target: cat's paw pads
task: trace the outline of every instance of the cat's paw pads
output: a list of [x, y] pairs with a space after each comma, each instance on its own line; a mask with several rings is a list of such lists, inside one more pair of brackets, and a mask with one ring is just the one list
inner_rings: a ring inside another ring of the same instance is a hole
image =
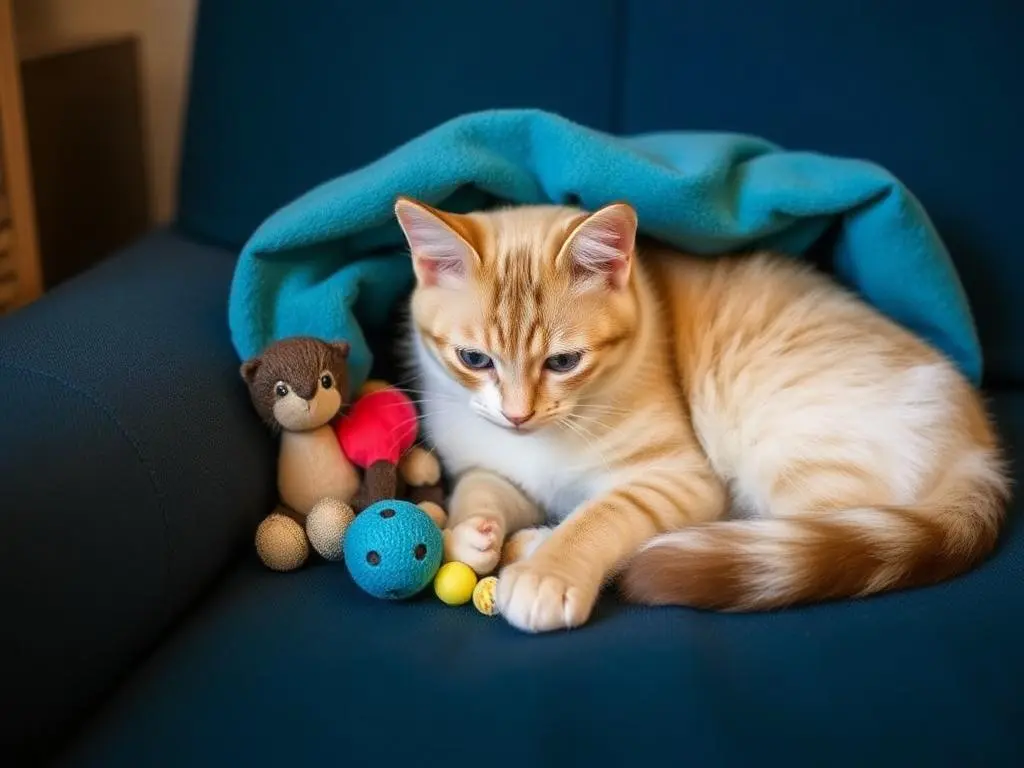
[[492, 519], [481, 516], [473, 516], [462, 521], [453, 527], [445, 531], [445, 561], [461, 561], [469, 566], [480, 576], [486, 575], [494, 571], [498, 564], [500, 558], [503, 540], [503, 532], [500, 525]]
[[533, 553], [551, 534], [551, 528], [537, 527], [520, 530], [507, 539], [502, 550], [501, 563], [506, 566], [530, 557]]
[[588, 620], [597, 598], [598, 590], [554, 570], [539, 567], [527, 560], [507, 567], [501, 571], [497, 589], [497, 603], [500, 613], [512, 626], [527, 632], [540, 632], [579, 627]]

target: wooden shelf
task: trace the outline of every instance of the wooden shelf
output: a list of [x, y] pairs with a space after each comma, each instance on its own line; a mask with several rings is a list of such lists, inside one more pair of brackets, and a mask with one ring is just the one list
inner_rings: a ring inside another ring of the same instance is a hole
[[0, 212], [5, 213], [0, 219], [0, 313], [13, 310], [38, 298], [42, 292], [43, 282], [39, 255], [36, 217], [25, 124], [19, 62], [13, 24], [11, 0], [0, 0]]
[[13, 238], [12, 228], [0, 220], [0, 312], [6, 306], [14, 304], [17, 298], [17, 273], [13, 258]]

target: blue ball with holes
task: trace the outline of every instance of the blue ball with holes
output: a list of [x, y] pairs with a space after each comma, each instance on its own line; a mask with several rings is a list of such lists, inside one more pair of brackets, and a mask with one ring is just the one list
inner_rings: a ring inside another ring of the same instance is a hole
[[363, 590], [376, 598], [398, 600], [412, 597], [429, 585], [440, 567], [443, 557], [443, 541], [441, 532], [428, 514], [412, 503], [398, 500], [386, 500], [375, 503], [363, 510], [348, 527], [343, 544], [344, 561], [353, 580]]

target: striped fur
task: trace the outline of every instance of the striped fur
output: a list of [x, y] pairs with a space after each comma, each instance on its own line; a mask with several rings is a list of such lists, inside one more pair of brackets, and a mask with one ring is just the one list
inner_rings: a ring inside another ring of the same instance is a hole
[[[586, 623], [601, 587], [618, 575], [627, 597], [642, 603], [688, 605], [721, 610], [759, 610], [931, 584], [964, 572], [986, 556], [998, 539], [1009, 489], [999, 445], [980, 396], [939, 353], [812, 269], [772, 254], [709, 259], [692, 258], [647, 241], [635, 246], [636, 216], [627, 205], [610, 206], [593, 213], [545, 205], [456, 216], [404, 199], [396, 211], [409, 240], [418, 279], [411, 306], [410, 361], [421, 382], [425, 428], [456, 483], [446, 535], [448, 555], [490, 573], [505, 556], [497, 597], [500, 611], [512, 625], [534, 632]], [[544, 361], [567, 352], [583, 353], [572, 371], [553, 371]], [[467, 367], [458, 350], [483, 351], [495, 364], [482, 370]], [[513, 535], [548, 522], [554, 529]], [[518, 429], [508, 418], [530, 416]]]

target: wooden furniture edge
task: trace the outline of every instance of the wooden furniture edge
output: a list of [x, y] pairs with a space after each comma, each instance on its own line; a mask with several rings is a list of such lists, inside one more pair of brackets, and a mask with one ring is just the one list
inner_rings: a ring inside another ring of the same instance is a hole
[[42, 295], [43, 283], [36, 226], [35, 208], [19, 72], [20, 65], [15, 38], [11, 0], [0, 0], [0, 41], [10, 41], [0, 46], [0, 149], [3, 153], [3, 169], [13, 231], [13, 260], [17, 275], [17, 287], [12, 309], [29, 303]]

